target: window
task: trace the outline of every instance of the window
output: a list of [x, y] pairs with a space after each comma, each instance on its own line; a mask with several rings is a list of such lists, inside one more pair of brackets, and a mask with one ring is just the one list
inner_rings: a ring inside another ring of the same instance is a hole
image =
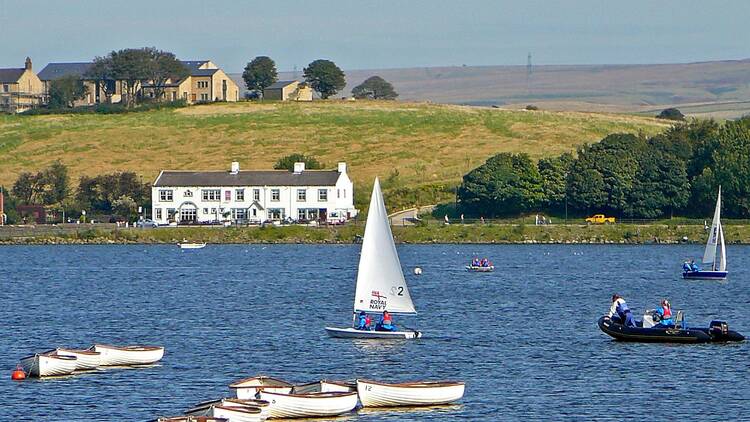
[[225, 201], [231, 201], [231, 190], [226, 190], [225, 193]]
[[165, 202], [169, 202], [173, 201], [173, 191], [171, 190], [160, 190], [159, 193], [160, 197], [160, 201]]
[[306, 210], [304, 209], [298, 209], [298, 220], [305, 220], [306, 218]]
[[185, 196], [183, 197], [191, 197], [193, 196], [193, 192], [190, 190], [186, 190], [183, 195]]
[[203, 214], [205, 215], [209, 214], [209, 209], [207, 208], [203, 208]]
[[197, 219], [197, 210], [194, 208], [184, 208], [180, 210], [180, 221], [183, 222], [195, 222]]
[[161, 220], [162, 218], [162, 209], [160, 208], [156, 208], [155, 211], [155, 216], [156, 220]]
[[269, 208], [268, 211], [269, 218], [272, 220], [282, 220], [285, 218], [284, 209], [278, 208]]
[[207, 81], [198, 81], [197, 83], [197, 87], [200, 88], [208, 88], [209, 86], [209, 82]]
[[260, 201], [260, 189], [254, 189], [253, 192], [253, 200], [256, 201]]
[[327, 202], [328, 192], [328, 190], [326, 189], [319, 189], [318, 192], [318, 201], [321, 202]]
[[202, 197], [203, 201], [213, 202], [220, 201], [221, 195], [221, 190], [217, 189], [203, 189], [202, 192]]
[[8, 91], [9, 93], [9, 85], [7, 84], [3, 84], [3, 92], [7, 93]]
[[235, 192], [235, 197], [236, 201], [244, 201], [244, 189], [236, 189]]
[[341, 190], [339, 189], [337, 189], [337, 198], [341, 198]]
[[298, 189], [297, 192], [297, 201], [300, 202], [305, 202], [306, 200], [306, 189]]
[[271, 201], [277, 202], [280, 201], [280, 190], [278, 189], [272, 189], [271, 192]]
[[208, 94], [204, 93], [202, 94], [201, 95], [201, 100], [204, 101], [208, 101], [209, 98]]
[[215, 208], [211, 208], [211, 214], [215, 214], [214, 215], [217, 213], [217, 209]]
[[257, 209], [253, 208], [252, 209], [252, 215], [253, 217], [257, 217]]

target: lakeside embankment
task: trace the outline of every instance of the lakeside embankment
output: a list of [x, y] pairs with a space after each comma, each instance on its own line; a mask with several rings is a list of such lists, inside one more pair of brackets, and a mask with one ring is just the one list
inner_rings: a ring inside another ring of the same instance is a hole
[[[12, 226], [0, 227], [0, 244], [169, 244], [183, 241], [219, 244], [246, 243], [354, 243], [363, 234], [364, 226], [354, 225], [323, 227], [290, 226], [282, 227], [186, 227], [149, 229], [127, 228], [118, 228], [113, 225], [67, 225], [63, 226]], [[706, 236], [703, 225], [675, 225], [655, 224], [649, 225], [621, 224], [604, 226], [570, 225], [561, 224], [542, 226], [515, 224], [505, 224], [441, 225], [436, 224], [424, 226], [393, 227], [394, 237], [398, 243], [547, 243], [567, 244], [610, 243], [635, 244], [660, 243], [704, 243]], [[750, 225], [728, 225], [724, 227], [727, 244], [750, 244]]]

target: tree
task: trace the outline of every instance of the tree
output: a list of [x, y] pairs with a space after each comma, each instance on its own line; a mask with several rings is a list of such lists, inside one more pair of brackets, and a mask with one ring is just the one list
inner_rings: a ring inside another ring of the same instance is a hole
[[351, 92], [354, 97], [358, 99], [377, 99], [394, 100], [398, 95], [391, 84], [379, 76], [372, 76], [359, 85], [353, 88]]
[[148, 80], [154, 67], [151, 49], [147, 48], [139, 49], [125, 49], [111, 52], [108, 57], [111, 62], [112, 79], [122, 81], [122, 86], [126, 107], [133, 107], [136, 103], [136, 96], [140, 89], [143, 81]]
[[563, 209], [565, 204], [567, 183], [567, 177], [571, 166], [574, 161], [574, 157], [568, 152], [556, 157], [540, 159], [537, 164], [538, 170], [542, 179], [542, 187], [544, 195], [543, 206], [549, 210], [554, 211], [559, 211]]
[[305, 156], [304, 154], [296, 153], [280, 158], [274, 166], [274, 169], [281, 170], [285, 170], [294, 171], [294, 163], [299, 162], [305, 162], [305, 169], [321, 169], [325, 166], [312, 156]]
[[656, 118], [663, 119], [681, 121], [685, 120], [685, 116], [676, 108], [668, 108], [663, 110], [660, 114], [656, 116]]
[[12, 187], [12, 194], [20, 204], [24, 205], [35, 204], [38, 197], [41, 191], [38, 176], [30, 172], [21, 172]]
[[242, 75], [244, 81], [248, 90], [255, 91], [261, 93], [263, 90], [277, 81], [278, 76], [275, 64], [273, 60], [266, 56], [257, 56], [250, 62], [246, 66]]
[[152, 47], [143, 49], [150, 55], [150, 60], [148, 64], [146, 73], [154, 88], [154, 95], [157, 100], [162, 100], [166, 84], [169, 79], [174, 80], [180, 80], [189, 74], [189, 70], [182, 62], [177, 59], [173, 53], [164, 51]]
[[30, 172], [22, 172], [18, 177], [12, 188], [13, 195], [22, 205], [53, 205], [61, 202], [67, 197], [69, 180], [66, 166], [58, 161], [47, 168], [34, 174]]
[[346, 84], [344, 72], [333, 62], [325, 59], [320, 59], [312, 62], [303, 70], [303, 74], [306, 80], [315, 91], [319, 92], [322, 98], [326, 99], [343, 89]]
[[[76, 199], [81, 206], [95, 212], [104, 213], [121, 212], [126, 205], [130, 206], [131, 200], [136, 204], [146, 208], [150, 206], [150, 188], [148, 183], [141, 183], [137, 175], [132, 172], [124, 172], [100, 175], [95, 177], [80, 176]], [[118, 214], [125, 217], [129, 214]], [[128, 198], [127, 202], [124, 197]]]
[[544, 195], [541, 176], [538, 171], [536, 166], [527, 154], [500, 153], [490, 158], [484, 164], [465, 175], [458, 191], [458, 198], [461, 208], [472, 214], [486, 216], [513, 215], [532, 210], [543, 203]]
[[74, 101], [84, 98], [88, 91], [88, 90], [81, 79], [76, 75], [68, 75], [51, 81], [49, 91], [49, 106], [52, 108], [57, 108], [74, 107]]
[[115, 86], [114, 73], [112, 67], [112, 61], [110, 56], [102, 57], [94, 57], [94, 59], [92, 64], [83, 76], [92, 80], [99, 88], [100, 92], [104, 94], [107, 103], [111, 102], [112, 95], [114, 94]]

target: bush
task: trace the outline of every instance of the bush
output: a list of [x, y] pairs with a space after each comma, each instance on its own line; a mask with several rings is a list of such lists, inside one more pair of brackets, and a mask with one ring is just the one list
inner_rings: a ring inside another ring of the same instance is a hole
[[145, 103], [133, 108], [128, 109], [122, 104], [109, 104], [103, 103], [92, 106], [84, 106], [72, 108], [41, 108], [33, 109], [21, 114], [24, 115], [47, 115], [70, 114], [117, 114], [155, 110], [187, 107], [186, 100], [177, 100], [170, 102], [155, 102]]
[[525, 108], [526, 110], [531, 111], [535, 111], [539, 110], [538, 106], [532, 105], [527, 105]]
[[685, 116], [676, 108], [668, 108], [663, 110], [660, 114], [656, 116], [656, 118], [670, 120], [681, 121], [685, 120]]

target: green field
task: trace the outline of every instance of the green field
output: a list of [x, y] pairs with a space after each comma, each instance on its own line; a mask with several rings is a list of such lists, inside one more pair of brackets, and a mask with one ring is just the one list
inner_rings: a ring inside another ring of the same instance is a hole
[[[0, 184], [11, 185], [21, 171], [37, 171], [58, 159], [68, 166], [74, 183], [80, 175], [94, 175], [114, 171], [134, 171], [150, 182], [163, 169], [228, 170], [230, 161], [240, 161], [242, 169], [269, 169], [279, 157], [296, 152], [314, 155], [333, 169], [337, 161], [346, 161], [362, 199], [376, 175], [390, 179], [385, 191], [400, 187], [453, 186], [459, 182], [462, 175], [498, 152], [526, 152], [536, 158], [573, 150], [582, 143], [593, 142], [612, 132], [654, 134], [666, 128], [670, 123], [642, 116], [568, 112], [530, 112], [419, 103], [322, 101], [311, 103], [226, 103], [112, 115], [84, 114], [76, 115], [0, 116]], [[388, 205], [397, 209], [410, 201], [425, 203], [435, 199], [439, 193], [420, 198], [403, 198]]]

